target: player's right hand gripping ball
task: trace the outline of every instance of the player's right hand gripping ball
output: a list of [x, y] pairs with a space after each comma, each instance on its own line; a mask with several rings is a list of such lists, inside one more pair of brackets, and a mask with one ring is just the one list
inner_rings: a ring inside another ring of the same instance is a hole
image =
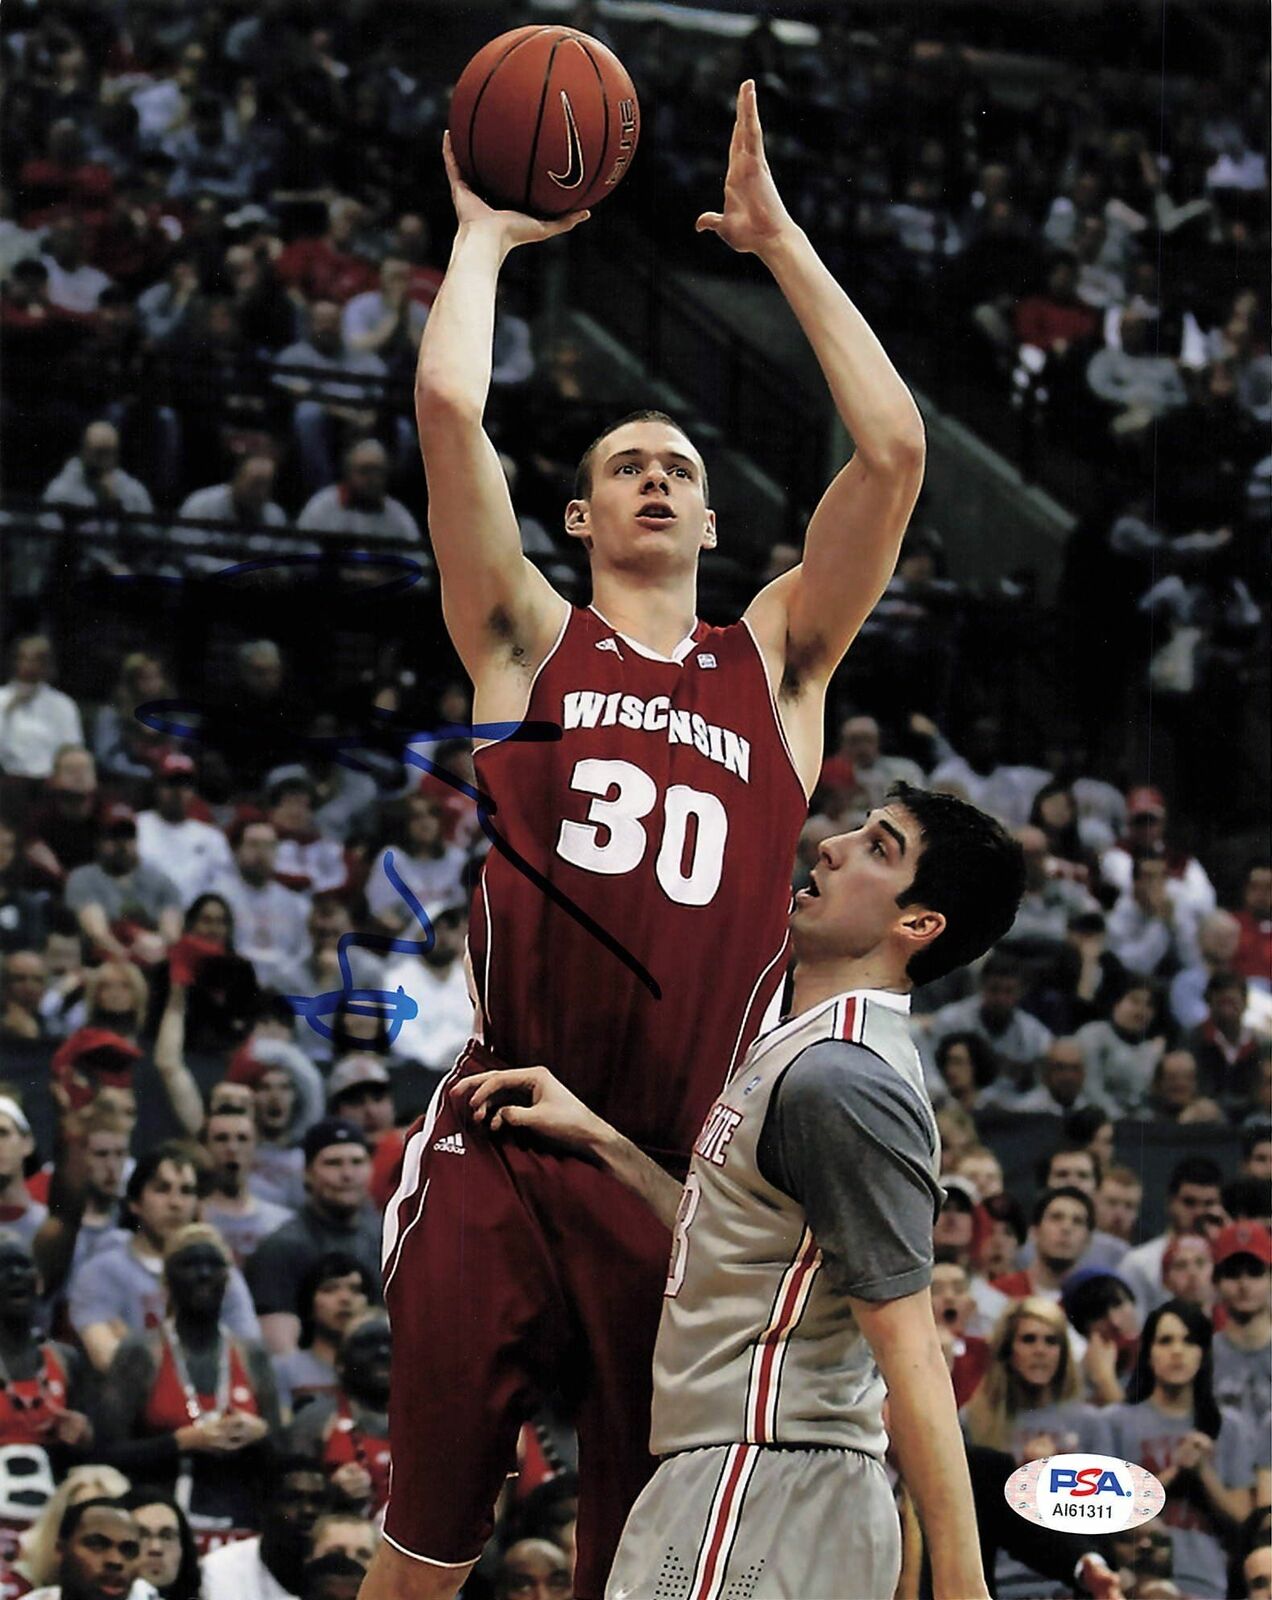
[[627, 171], [638, 144], [640, 117], [636, 91], [624, 66], [610, 50], [594, 38], [567, 27], [530, 25], [505, 33], [482, 48], [467, 65], [454, 90], [449, 121], [453, 152], [466, 182], [488, 202], [546, 218], [593, 207], [611, 192]]

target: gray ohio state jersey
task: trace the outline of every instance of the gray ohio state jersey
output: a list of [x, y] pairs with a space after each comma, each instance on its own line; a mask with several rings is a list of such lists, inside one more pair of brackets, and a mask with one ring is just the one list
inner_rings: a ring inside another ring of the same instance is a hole
[[907, 1030], [908, 997], [878, 990], [861, 990], [829, 1000], [758, 1038], [703, 1123], [677, 1218], [655, 1360], [651, 1449], [658, 1456], [724, 1443], [849, 1448], [881, 1458], [887, 1446], [880, 1411], [886, 1389], [846, 1297], [883, 1301], [916, 1292], [931, 1282], [931, 1225], [941, 1204], [939, 1140], [919, 1058]]

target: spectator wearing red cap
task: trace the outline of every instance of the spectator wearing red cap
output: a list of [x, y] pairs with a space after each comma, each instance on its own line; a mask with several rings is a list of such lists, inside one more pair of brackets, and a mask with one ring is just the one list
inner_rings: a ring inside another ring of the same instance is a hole
[[1127, 823], [1125, 837], [1101, 856], [1100, 869], [1104, 881], [1123, 894], [1130, 889], [1134, 857], [1146, 854], [1162, 855], [1166, 859], [1169, 880], [1178, 886], [1171, 894], [1183, 902], [1195, 920], [1217, 908], [1217, 896], [1211, 880], [1198, 860], [1187, 852], [1170, 846], [1167, 839], [1167, 809], [1165, 799], [1158, 789], [1146, 785], [1132, 788], [1127, 792]]
[[1222, 1229], [1211, 1243], [1214, 1282], [1227, 1317], [1222, 1331], [1216, 1333], [1213, 1345], [1215, 1397], [1220, 1404], [1233, 1407], [1254, 1420], [1264, 1418], [1272, 1405], [1272, 1235], [1260, 1221], [1238, 1221]]
[[1240, 941], [1231, 965], [1235, 970], [1267, 991], [1272, 992], [1272, 866], [1264, 862], [1254, 862], [1246, 869], [1242, 890], [1242, 908], [1235, 914], [1240, 930]]
[[140, 861], [164, 873], [178, 887], [183, 910], [208, 889], [217, 875], [232, 869], [233, 859], [226, 836], [218, 829], [191, 816], [196, 766], [190, 756], [181, 752], [168, 752], [161, 758], [155, 778], [153, 808], [141, 812], [137, 818], [137, 838]]
[[245, 1269], [260, 1316], [265, 1340], [274, 1354], [286, 1354], [297, 1347], [300, 1331], [300, 1289], [307, 1270], [326, 1252], [346, 1249], [365, 1264], [379, 1282], [381, 1219], [367, 1197], [371, 1168], [367, 1143], [361, 1129], [346, 1120], [328, 1117], [310, 1128], [304, 1139], [306, 1201], [294, 1218], [263, 1241], [249, 1260]]
[[158, 869], [139, 862], [136, 817], [129, 807], [115, 802], [104, 809], [96, 862], [78, 868], [68, 876], [65, 895], [66, 905], [76, 912], [84, 935], [102, 955], [124, 960], [134, 958], [149, 964], [161, 958], [181, 933], [181, 896], [171, 879]]

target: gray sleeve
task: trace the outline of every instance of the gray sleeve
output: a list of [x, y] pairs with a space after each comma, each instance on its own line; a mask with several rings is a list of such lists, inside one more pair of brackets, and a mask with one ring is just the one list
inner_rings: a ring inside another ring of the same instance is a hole
[[102, 900], [99, 868], [92, 862], [72, 870], [67, 879], [63, 895], [64, 901], [68, 908], [77, 912], [91, 904], [100, 904]]
[[872, 1301], [894, 1300], [926, 1287], [931, 1279], [933, 1223], [943, 1198], [931, 1171], [933, 1153], [931, 1120], [918, 1094], [882, 1059], [859, 1045], [825, 1040], [807, 1049], [788, 1069], [771, 1100], [758, 1151], [761, 1174], [803, 1206], [831, 1280], [839, 1292]]

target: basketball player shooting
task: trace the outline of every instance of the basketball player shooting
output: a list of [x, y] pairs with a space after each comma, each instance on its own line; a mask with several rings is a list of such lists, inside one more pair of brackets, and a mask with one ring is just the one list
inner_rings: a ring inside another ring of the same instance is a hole
[[828, 840], [790, 918], [796, 958], [791, 1015], [757, 1040], [703, 1121], [684, 1188], [542, 1068], [469, 1077], [455, 1092], [493, 1133], [560, 1140], [621, 1180], [672, 1233], [670, 1265], [655, 1353], [651, 1447], [662, 1463], [630, 1513], [606, 1592], [610, 1600], [710, 1600], [743, 1592], [757, 1600], [892, 1600], [900, 1571], [900, 1527], [883, 1462], [885, 1392], [894, 1450], [925, 1527], [936, 1600], [976, 1600], [987, 1593], [956, 1405], [931, 1308], [932, 1228], [941, 1201], [939, 1136], [907, 1021], [910, 989], [976, 958], [1011, 927], [1025, 883], [1021, 850], [998, 823], [962, 800], [898, 785], [860, 830]]
[[[787, 962], [790, 869], [821, 759], [825, 687], [889, 579], [922, 479], [925, 435], [912, 397], [869, 327], [786, 212], [766, 163], [753, 83], [740, 89], [721, 211], [697, 220], [736, 251], [755, 254], [772, 273], [813, 347], [856, 452], [828, 487], [807, 528], [802, 564], [764, 588], [738, 624], [713, 628], [696, 619], [697, 557], [719, 537], [701, 454], [670, 417], [645, 412], [617, 423], [585, 452], [564, 527], [589, 553], [593, 604], [571, 607], [524, 557], [504, 475], [482, 422], [490, 382], [497, 277], [510, 250], [569, 231], [586, 213], [547, 222], [490, 207], [466, 185], [445, 146], [458, 226], [448, 269], [421, 342], [415, 397], [446, 627], [473, 683], [477, 722], [547, 721], [562, 729], [557, 743], [493, 742], [476, 750], [477, 773], [505, 847], [490, 852], [472, 907], [470, 947], [483, 1041], [457, 1064], [452, 1082], [499, 1061], [515, 1068], [548, 1061], [580, 1100], [679, 1178], [704, 1115], [778, 1001]], [[666, 1234], [617, 1179], [591, 1163], [487, 1138], [442, 1092], [407, 1141], [401, 1185], [385, 1215], [385, 1290], [394, 1325], [393, 1494], [363, 1600], [448, 1600], [489, 1538], [493, 1502], [514, 1462], [518, 1429], [546, 1393], [565, 1394], [577, 1420], [581, 1480], [575, 1585], [579, 1600], [598, 1600], [626, 1514], [653, 1468], [647, 1441], [652, 1349], [666, 1267]]]

